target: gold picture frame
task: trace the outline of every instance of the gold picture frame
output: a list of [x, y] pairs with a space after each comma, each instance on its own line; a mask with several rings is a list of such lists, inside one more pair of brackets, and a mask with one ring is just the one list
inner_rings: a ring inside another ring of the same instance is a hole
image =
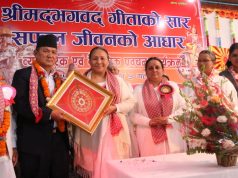
[[86, 77], [75, 71], [72, 71], [70, 74], [47, 104], [48, 107], [52, 109], [56, 109], [64, 112], [65, 118], [68, 121], [81, 128], [87, 132], [91, 134], [95, 131], [103, 116], [105, 109], [109, 107], [113, 99], [113, 94], [104, 88], [96, 84]]

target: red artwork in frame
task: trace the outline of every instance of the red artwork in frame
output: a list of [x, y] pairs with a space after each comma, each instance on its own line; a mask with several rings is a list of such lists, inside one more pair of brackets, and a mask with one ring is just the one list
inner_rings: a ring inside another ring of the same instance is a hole
[[113, 98], [113, 94], [102, 87], [96, 84], [84, 76], [80, 75], [77, 71], [73, 71], [59, 89], [48, 103], [47, 106], [53, 109], [57, 109], [63, 111], [65, 114], [66, 119], [70, 122], [83, 129], [93, 135], [93, 133], [100, 121], [103, 116], [104, 111], [111, 103]]

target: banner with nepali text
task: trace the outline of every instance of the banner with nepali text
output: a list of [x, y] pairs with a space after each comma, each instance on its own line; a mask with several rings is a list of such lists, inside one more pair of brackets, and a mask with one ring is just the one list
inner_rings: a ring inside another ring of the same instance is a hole
[[204, 46], [203, 31], [201, 21], [200, 0], [90, 0], [55, 0], [47, 1], [3, 0], [0, 3], [0, 15], [1, 19], [0, 24], [0, 67], [7, 75], [9, 83], [16, 69], [29, 66], [34, 58], [33, 51], [35, 47], [38, 36], [44, 34], [54, 34], [58, 37], [59, 55], [57, 61], [56, 66], [61, 75], [65, 76], [70, 63], [74, 63], [77, 68], [83, 72], [89, 68], [88, 59], [89, 51], [96, 46], [104, 46], [109, 52], [111, 62], [119, 68], [121, 77], [133, 84], [142, 83], [145, 79], [144, 65], [146, 60], [150, 57], [156, 56], [162, 60], [165, 67], [165, 72], [173, 81], [180, 82], [184, 80], [180, 74], [183, 70], [187, 60], [193, 64], [195, 63], [198, 53]]

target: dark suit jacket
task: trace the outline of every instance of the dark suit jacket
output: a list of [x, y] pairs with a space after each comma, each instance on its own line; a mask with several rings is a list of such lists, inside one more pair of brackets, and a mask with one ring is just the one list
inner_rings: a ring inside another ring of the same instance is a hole
[[[53, 120], [50, 119], [50, 117], [52, 110], [46, 106], [46, 99], [43, 93], [43, 89], [41, 85], [40, 81], [38, 81], [38, 106], [43, 110], [43, 115], [39, 123], [35, 123], [35, 117], [31, 109], [29, 99], [29, 84], [31, 71], [31, 67], [18, 70], [14, 74], [12, 86], [16, 88], [17, 92], [15, 99], [15, 103], [13, 107], [17, 114], [17, 146], [18, 150], [26, 153], [37, 154], [41, 154], [41, 153], [49, 150], [49, 147], [52, 140]], [[68, 136], [66, 131], [61, 135], [65, 139], [65, 143], [68, 147]]]
[[226, 69], [226, 70], [221, 72], [221, 73], [218, 75], [223, 76], [230, 80], [230, 81], [234, 86], [237, 92], [237, 96], [238, 94], [238, 86], [235, 80], [230, 72]]

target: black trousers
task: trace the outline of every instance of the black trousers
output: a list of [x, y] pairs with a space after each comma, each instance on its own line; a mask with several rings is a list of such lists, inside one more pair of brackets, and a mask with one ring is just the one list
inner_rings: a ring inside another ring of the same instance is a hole
[[53, 134], [52, 142], [48, 150], [47, 151], [40, 154], [31, 154], [23, 152], [19, 152], [19, 158], [21, 173], [21, 178], [68, 178], [69, 176], [69, 151], [67, 146], [61, 134], [57, 130], [57, 132]]

